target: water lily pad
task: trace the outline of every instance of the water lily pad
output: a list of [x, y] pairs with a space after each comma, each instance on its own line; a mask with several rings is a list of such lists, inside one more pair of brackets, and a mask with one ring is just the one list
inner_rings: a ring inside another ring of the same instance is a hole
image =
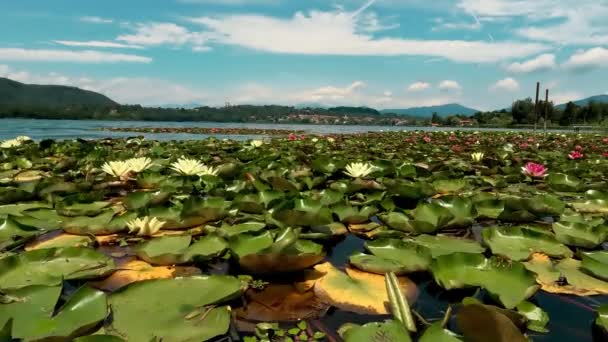
[[28, 251], [38, 249], [50, 248], [71, 247], [86, 247], [90, 246], [93, 242], [92, 238], [88, 236], [68, 234], [60, 231], [53, 231], [39, 236], [25, 246], [25, 250]]
[[226, 276], [196, 276], [185, 278], [151, 280], [132, 284], [122, 291], [116, 292], [109, 297], [109, 302], [113, 315], [110, 329], [130, 341], [147, 341], [158, 339], [169, 342], [204, 341], [226, 333], [230, 324], [230, 315], [229, 308], [218, 304], [239, 295], [241, 287], [240, 281], [234, 277]]
[[[307, 274], [308, 279], [312, 279], [315, 293], [320, 299], [332, 305], [344, 310], [368, 314], [388, 314], [388, 298], [383, 275], [378, 275], [360, 271], [347, 267], [345, 273], [341, 272], [329, 263], [324, 263], [315, 266], [314, 270]], [[416, 285], [407, 278], [400, 277], [399, 280], [401, 289], [408, 299], [408, 303], [413, 303], [417, 294]]]
[[34, 285], [46, 285], [50, 286], [59, 284], [65, 279], [88, 279], [102, 276], [114, 270], [115, 266], [112, 259], [89, 248], [71, 247], [69, 248], [56, 248], [42, 249], [26, 252], [0, 259], [0, 289], [16, 289]]
[[276, 207], [272, 217], [289, 226], [316, 226], [328, 224], [333, 222], [332, 213], [330, 209], [325, 206], [318, 200], [303, 198], [290, 201], [286, 201]]
[[67, 341], [80, 334], [85, 333], [106, 317], [107, 311], [106, 295], [102, 292], [85, 286], [78, 289], [55, 314], [55, 307], [61, 292], [61, 286], [50, 287], [44, 286], [30, 286], [21, 289], [7, 292], [11, 296], [18, 299], [14, 302], [2, 305], [0, 312], [0, 326], [4, 326], [8, 320], [12, 318], [12, 338], [30, 341], [49, 340], [58, 340]]
[[419, 233], [432, 233], [446, 226], [454, 217], [450, 210], [436, 203], [421, 203], [413, 210], [411, 214], [413, 218], [410, 223], [414, 230]]
[[476, 254], [483, 253], [486, 249], [474, 240], [453, 237], [441, 235], [432, 235], [422, 234], [414, 238], [413, 242], [427, 248], [431, 252], [432, 258], [436, 258], [440, 256], [459, 252], [462, 253], [471, 253]]
[[93, 216], [99, 214], [103, 209], [108, 207], [111, 203], [103, 201], [97, 201], [99, 202], [85, 203], [77, 203], [66, 206], [59, 207], [57, 210], [60, 215], [73, 217], [78, 216]]
[[355, 326], [351, 327], [343, 333], [343, 339], [347, 342], [367, 342], [371, 341], [402, 342], [408, 342], [412, 341], [406, 328], [398, 321], [391, 320], [383, 323], [372, 322], [361, 326]]
[[606, 240], [608, 233], [608, 227], [604, 226], [595, 226], [590, 224], [577, 222], [560, 221], [553, 224], [553, 230], [555, 233], [556, 239], [561, 242], [568, 245], [587, 248], [594, 248], [596, 247]]
[[487, 259], [481, 254], [455, 253], [441, 256], [432, 261], [431, 268], [436, 283], [448, 290], [472, 286], [479, 286], [484, 288], [507, 308], [512, 308], [535, 293], [537, 289], [533, 273], [527, 271], [520, 262], [502, 262], [495, 258]]
[[543, 333], [547, 333], [549, 331], [546, 327], [549, 321], [549, 316], [544, 310], [528, 301], [524, 301], [517, 305], [516, 310], [521, 314], [527, 318], [527, 328], [532, 331]]
[[459, 197], [453, 196], [455, 197], [444, 197], [439, 200], [435, 202], [445, 208], [449, 210], [453, 217], [446, 225], [452, 227], [462, 227], [469, 226], [473, 223], [476, 213], [473, 204], [471, 200], [467, 198]]
[[420, 336], [419, 342], [462, 342], [462, 340], [454, 333], [442, 327], [441, 322], [438, 322], [431, 325], [426, 329], [421, 337]]
[[608, 294], [608, 282], [603, 281], [587, 274], [582, 271], [581, 266], [581, 261], [573, 259], [564, 259], [555, 264], [545, 255], [537, 253], [533, 255], [532, 259], [524, 264], [527, 269], [537, 274], [536, 281], [540, 285], [542, 290], [552, 293], [569, 294], [584, 296], [603, 294]]
[[154, 266], [144, 261], [131, 258], [125, 258], [117, 262], [117, 271], [113, 272], [109, 277], [99, 281], [91, 282], [91, 286], [107, 291], [115, 291], [123, 287], [132, 283], [146, 280], [175, 278], [184, 276], [197, 275], [201, 273], [199, 269], [195, 267], [181, 266]]
[[493, 254], [503, 256], [516, 261], [527, 260], [534, 252], [541, 252], [557, 258], [567, 258], [573, 255], [572, 251], [566, 246], [560, 243], [556, 240], [550, 234], [531, 229], [520, 227], [510, 227], [508, 228], [489, 228], [482, 231], [483, 240], [490, 248]]
[[359, 208], [349, 205], [342, 204], [344, 205], [339, 205], [333, 208], [334, 213], [338, 216], [340, 222], [347, 224], [354, 224], [363, 223], [368, 221], [370, 217], [378, 212], [377, 208], [373, 206], [366, 206]]
[[580, 253], [581, 255], [581, 266], [582, 270], [598, 278], [608, 281], [608, 251], [601, 250], [603, 251], [584, 252]]
[[599, 306], [596, 311], [597, 317], [595, 321], [595, 324], [602, 328], [604, 332], [608, 332], [608, 305], [606, 304]]
[[561, 173], [550, 173], [546, 179], [546, 183], [553, 189], [557, 191], [570, 192], [576, 192], [580, 191], [582, 187], [582, 183], [580, 179], [574, 176]]
[[237, 316], [249, 320], [266, 322], [271, 321], [298, 321], [303, 320], [316, 319], [325, 313], [329, 306], [318, 299], [312, 290], [304, 291], [300, 291], [291, 284], [269, 284], [261, 290], [253, 289], [248, 290], [245, 294], [247, 305], [236, 310]]
[[580, 213], [603, 214], [608, 214], [608, 200], [600, 199], [591, 199], [589, 200], [569, 203], [570, 206], [575, 210]]
[[81, 235], [96, 234], [101, 234], [101, 235], [114, 233], [116, 229], [107, 229], [115, 214], [114, 210], [110, 209], [106, 209], [99, 215], [90, 217], [88, 216], [67, 217], [62, 221], [62, 229], [68, 233]]
[[514, 323], [509, 318], [498, 311], [491, 309], [484, 305], [478, 304], [470, 304], [463, 307], [458, 311], [457, 318], [458, 325], [463, 334], [466, 341], [477, 342], [486, 342], [490, 341], [497, 342], [526, 342], [528, 341]]
[[244, 233], [252, 233], [260, 231], [266, 227], [266, 223], [256, 222], [247, 222], [234, 225], [228, 225], [222, 226], [220, 232], [225, 234], [228, 237], [230, 237]]
[[366, 248], [373, 255], [357, 254], [350, 257], [350, 263], [360, 269], [366, 271], [380, 274], [384, 274], [388, 272], [393, 272], [401, 274], [427, 270], [431, 261], [431, 254], [428, 249], [414, 243], [396, 239], [380, 239], [366, 243]]
[[385, 214], [380, 214], [379, 217], [386, 225], [393, 229], [406, 232], [415, 232], [410, 223], [410, 219], [405, 213], [395, 211]]

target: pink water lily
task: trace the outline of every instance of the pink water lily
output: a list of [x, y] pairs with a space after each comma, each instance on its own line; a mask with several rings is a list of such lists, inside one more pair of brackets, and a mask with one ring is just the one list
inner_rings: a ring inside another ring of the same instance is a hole
[[297, 138], [295, 134], [294, 133], [290, 133], [288, 139], [291, 141], [295, 141]]
[[423, 139], [426, 143], [430, 143], [431, 142], [431, 138], [430, 137], [425, 135], [423, 138]]
[[584, 154], [578, 151], [573, 151], [568, 154], [569, 159], [573, 160], [582, 159], [584, 156]]
[[534, 178], [542, 178], [546, 176], [547, 176], [547, 172], [548, 170], [544, 165], [531, 162], [529, 162], [523, 167], [522, 168], [522, 173], [527, 176]]

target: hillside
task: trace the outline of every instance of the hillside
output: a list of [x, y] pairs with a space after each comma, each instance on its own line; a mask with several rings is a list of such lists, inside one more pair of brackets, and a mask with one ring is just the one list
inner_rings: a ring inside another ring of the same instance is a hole
[[444, 105], [421, 107], [415, 107], [403, 109], [387, 109], [380, 111], [385, 114], [389, 113], [393, 113], [403, 115], [407, 115], [425, 117], [430, 117], [434, 112], [441, 116], [446, 116], [460, 114], [469, 116], [475, 114], [478, 110], [463, 106], [459, 104], [454, 103]]
[[[587, 98], [575, 101], [572, 102], [578, 106], [585, 106], [592, 101], [596, 103], [608, 103], [608, 95], [595, 95], [597, 96], [592, 96]], [[556, 107], [562, 110], [565, 108], [566, 104], [565, 103], [557, 106]]]
[[5, 78], [0, 78], [0, 106], [9, 107], [25, 106], [28, 107], [64, 107], [73, 105], [88, 106], [114, 106], [118, 104], [109, 98], [101, 94], [73, 87], [52, 85], [31, 85], [22, 83]]

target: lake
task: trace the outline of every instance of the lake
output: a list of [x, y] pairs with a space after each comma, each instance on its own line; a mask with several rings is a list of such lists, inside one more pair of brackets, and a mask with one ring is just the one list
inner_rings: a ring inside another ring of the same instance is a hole
[[[205, 139], [210, 135], [181, 133], [173, 134], [150, 134], [102, 131], [99, 128], [124, 127], [187, 127], [250, 128], [271, 129], [304, 130], [312, 134], [342, 134], [373, 131], [413, 131], [417, 130], [432, 131], [452, 131], [457, 129], [452, 127], [415, 127], [393, 126], [329, 125], [283, 124], [239, 123], [193, 122], [147, 121], [114, 121], [92, 120], [47, 120], [25, 119], [0, 119], [0, 140], [10, 139], [20, 135], [26, 135], [36, 140], [47, 139], [71, 139], [75, 138], [96, 139], [111, 137], [127, 137], [137, 135], [143, 135], [146, 139], [169, 140], [182, 140]], [[229, 138], [239, 140], [259, 138], [259, 136], [245, 135], [213, 135], [218, 138]], [[505, 131], [510, 129], [464, 127], [457, 130]], [[573, 132], [570, 130], [563, 130], [560, 132]]]

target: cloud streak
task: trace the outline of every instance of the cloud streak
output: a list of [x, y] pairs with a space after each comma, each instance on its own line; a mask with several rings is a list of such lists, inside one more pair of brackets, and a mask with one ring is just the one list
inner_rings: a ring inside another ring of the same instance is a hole
[[8, 61], [31, 62], [64, 62], [87, 63], [99, 64], [100, 63], [149, 63], [153, 61], [150, 57], [130, 54], [125, 54], [104, 52], [92, 50], [77, 51], [73, 50], [39, 49], [7, 48], [0, 48], [0, 60]]

